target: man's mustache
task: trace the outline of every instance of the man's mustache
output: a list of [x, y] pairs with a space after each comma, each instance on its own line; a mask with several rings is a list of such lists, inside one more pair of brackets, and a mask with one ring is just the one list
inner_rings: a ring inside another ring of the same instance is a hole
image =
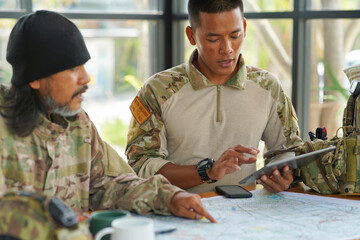
[[88, 89], [88, 85], [84, 85], [83, 87], [72, 95], [72, 98], [74, 98], [78, 95], [82, 94], [83, 93]]

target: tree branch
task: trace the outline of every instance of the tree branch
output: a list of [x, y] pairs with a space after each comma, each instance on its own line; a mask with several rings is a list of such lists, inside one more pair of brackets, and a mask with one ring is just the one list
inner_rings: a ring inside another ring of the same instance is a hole
[[[255, 32], [264, 45], [266, 45], [269, 52], [271, 56], [271, 59], [275, 60], [278, 64], [280, 69], [282, 69], [285, 74], [291, 79], [290, 75], [291, 71], [292, 62], [291, 58], [286, 51], [283, 46], [280, 40], [274, 31], [268, 20], [256, 20], [251, 23], [257, 29]], [[247, 9], [251, 12], [259, 12], [259, 8], [253, 0], [244, 0], [247, 4]]]

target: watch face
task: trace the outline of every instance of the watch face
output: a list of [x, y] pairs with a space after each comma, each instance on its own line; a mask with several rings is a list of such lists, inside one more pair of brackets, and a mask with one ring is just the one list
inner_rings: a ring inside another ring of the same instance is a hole
[[208, 161], [207, 160], [205, 161], [202, 160], [201, 163], [200, 161], [198, 167], [202, 167], [208, 164]]
[[212, 183], [217, 181], [209, 178], [206, 171], [213, 165], [214, 161], [213, 159], [207, 158], [205, 159], [204, 159], [199, 162], [198, 161], [197, 168], [198, 173], [200, 176], [201, 180], [205, 183]]

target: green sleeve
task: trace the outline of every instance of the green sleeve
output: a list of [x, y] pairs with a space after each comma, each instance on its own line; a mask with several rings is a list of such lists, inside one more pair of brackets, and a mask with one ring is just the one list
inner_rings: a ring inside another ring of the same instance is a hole
[[[165, 147], [167, 142], [161, 142], [161, 138], [165, 141], [161, 136], [164, 125], [161, 115], [161, 110], [158, 94], [154, 94], [155, 91], [153, 87], [147, 84], [138, 92], [137, 98], [151, 114], [147, 120], [139, 123], [133, 116], [129, 125], [127, 140], [126, 154], [130, 165], [134, 170], [138, 176], [146, 178], [150, 177], [156, 174], [159, 169], [169, 161], [166, 160], [167, 156], [166, 146], [163, 151], [160, 149], [163, 144]], [[164, 100], [168, 97], [164, 94], [159, 93], [159, 95], [165, 97], [159, 99]], [[159, 89], [163, 89], [164, 87], [158, 87]]]
[[130, 166], [106, 143], [102, 141], [94, 127], [92, 131], [92, 153], [90, 181], [90, 210], [109, 209], [122, 209], [142, 214], [152, 213], [161, 214], [170, 214], [169, 209], [169, 204], [174, 194], [182, 190], [172, 185], [163, 176], [158, 175], [148, 179], [142, 179], [136, 176]]

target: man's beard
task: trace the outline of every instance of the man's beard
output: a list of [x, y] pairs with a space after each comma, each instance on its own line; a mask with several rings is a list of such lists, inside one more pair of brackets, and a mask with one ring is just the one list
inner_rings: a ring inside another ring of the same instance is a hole
[[[69, 101], [64, 104], [58, 104], [51, 95], [52, 94], [48, 94], [48, 96], [45, 96], [44, 99], [45, 105], [47, 106], [51, 113], [60, 115], [61, 116], [65, 117], [69, 117], [73, 116], [77, 114], [81, 111], [81, 107], [79, 107], [79, 109], [72, 110], [68, 107], [73, 99], [77, 96], [85, 92], [88, 88], [88, 86], [86, 85], [72, 95], [72, 97]], [[51, 92], [50, 88], [48, 88], [48, 92], [50, 93]]]
[[77, 114], [81, 111], [81, 107], [78, 108], [80, 109], [70, 110], [69, 106], [72, 100], [77, 96], [85, 92], [89, 87], [86, 85], [83, 86], [71, 96], [71, 99], [67, 102], [63, 104], [60, 104], [56, 102], [51, 94], [51, 88], [50, 84], [46, 85], [48, 95], [44, 97], [44, 102], [47, 107], [50, 111], [50, 113], [57, 114], [64, 117], [71, 117], [76, 115]]
[[51, 113], [61, 115], [59, 116], [68, 117], [73, 116], [77, 114], [81, 111], [81, 108], [73, 110], [69, 109], [68, 104], [69, 106], [70, 100], [69, 102], [64, 104], [60, 104], [56, 103], [52, 96], [46, 96], [44, 99], [44, 101]]

